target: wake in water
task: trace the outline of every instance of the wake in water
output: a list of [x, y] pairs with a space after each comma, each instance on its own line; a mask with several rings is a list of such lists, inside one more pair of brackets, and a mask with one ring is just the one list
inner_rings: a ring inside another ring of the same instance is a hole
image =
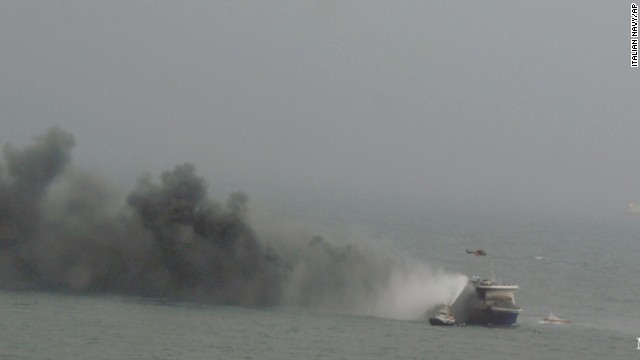
[[401, 259], [354, 244], [334, 245], [319, 236], [292, 236], [284, 232], [263, 237], [248, 223], [248, 197], [242, 192], [232, 193], [223, 205], [207, 197], [207, 184], [192, 164], [182, 164], [162, 173], [158, 183], [149, 175], [140, 176], [137, 186], [126, 198], [126, 206], [119, 205], [118, 198], [94, 176], [70, 166], [70, 153], [75, 143], [73, 136], [60, 128], [51, 128], [28, 148], [16, 149], [7, 143], [4, 148], [4, 163], [0, 165], [0, 287], [12, 289], [43, 289], [77, 292], [110, 292], [146, 296], [159, 296], [215, 303], [249, 306], [270, 305], [289, 305], [368, 315], [407, 319], [417, 318], [429, 307], [452, 301], [466, 283], [466, 277], [432, 270], [426, 265]]

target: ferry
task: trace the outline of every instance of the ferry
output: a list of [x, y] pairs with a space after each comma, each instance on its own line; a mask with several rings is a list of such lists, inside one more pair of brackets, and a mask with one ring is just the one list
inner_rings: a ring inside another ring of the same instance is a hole
[[456, 314], [462, 314], [457, 318], [463, 318], [465, 323], [471, 325], [502, 326], [508, 326], [515, 325], [519, 314], [523, 310], [515, 304], [514, 292], [519, 289], [518, 285], [512, 284], [503, 284], [498, 282], [493, 278], [481, 280], [479, 277], [474, 277], [470, 280], [468, 285], [458, 298], [453, 305]]
[[466, 323], [474, 324], [489, 325], [515, 325], [518, 316], [522, 309], [516, 305], [513, 293], [519, 289], [518, 285], [504, 284], [499, 283], [492, 279], [490, 280], [476, 278], [472, 280], [472, 285], [475, 289], [480, 300], [480, 305], [472, 310]]

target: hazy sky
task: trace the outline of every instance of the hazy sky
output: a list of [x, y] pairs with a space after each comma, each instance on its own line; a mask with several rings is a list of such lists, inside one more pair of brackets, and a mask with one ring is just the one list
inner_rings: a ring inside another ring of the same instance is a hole
[[251, 194], [280, 193], [305, 200], [303, 193], [326, 199], [371, 199], [396, 206], [434, 206], [536, 210], [542, 212], [624, 214], [628, 203], [640, 200], [640, 70], [630, 68], [629, 1], [203, 1], [4, 1], [0, 3], [0, 142], [22, 146], [54, 124], [75, 135], [74, 163], [131, 185], [142, 171], [158, 173], [184, 161], [194, 162], [216, 198], [216, 187], [242, 189]]

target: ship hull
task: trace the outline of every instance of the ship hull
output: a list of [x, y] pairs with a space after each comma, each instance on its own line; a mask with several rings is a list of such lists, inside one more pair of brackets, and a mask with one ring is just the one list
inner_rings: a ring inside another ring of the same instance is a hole
[[452, 326], [456, 324], [452, 322], [445, 322], [440, 319], [436, 318], [429, 318], [429, 321], [430, 325], [437, 326]]

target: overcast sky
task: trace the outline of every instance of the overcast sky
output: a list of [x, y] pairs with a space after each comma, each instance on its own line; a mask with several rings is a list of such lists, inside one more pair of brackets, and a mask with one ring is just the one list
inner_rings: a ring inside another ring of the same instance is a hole
[[76, 136], [75, 164], [129, 184], [143, 171], [158, 173], [184, 161], [193, 162], [207, 179], [215, 198], [217, 187], [243, 189], [260, 197], [271, 191], [305, 199], [304, 193], [327, 199], [374, 199], [399, 205], [512, 209], [534, 209], [541, 212], [623, 214], [629, 202], [640, 202], [640, 70], [630, 68], [629, 1], [201, 1], [4, 1], [0, 2], [0, 142], [22, 146], [52, 125], [59, 125]]

